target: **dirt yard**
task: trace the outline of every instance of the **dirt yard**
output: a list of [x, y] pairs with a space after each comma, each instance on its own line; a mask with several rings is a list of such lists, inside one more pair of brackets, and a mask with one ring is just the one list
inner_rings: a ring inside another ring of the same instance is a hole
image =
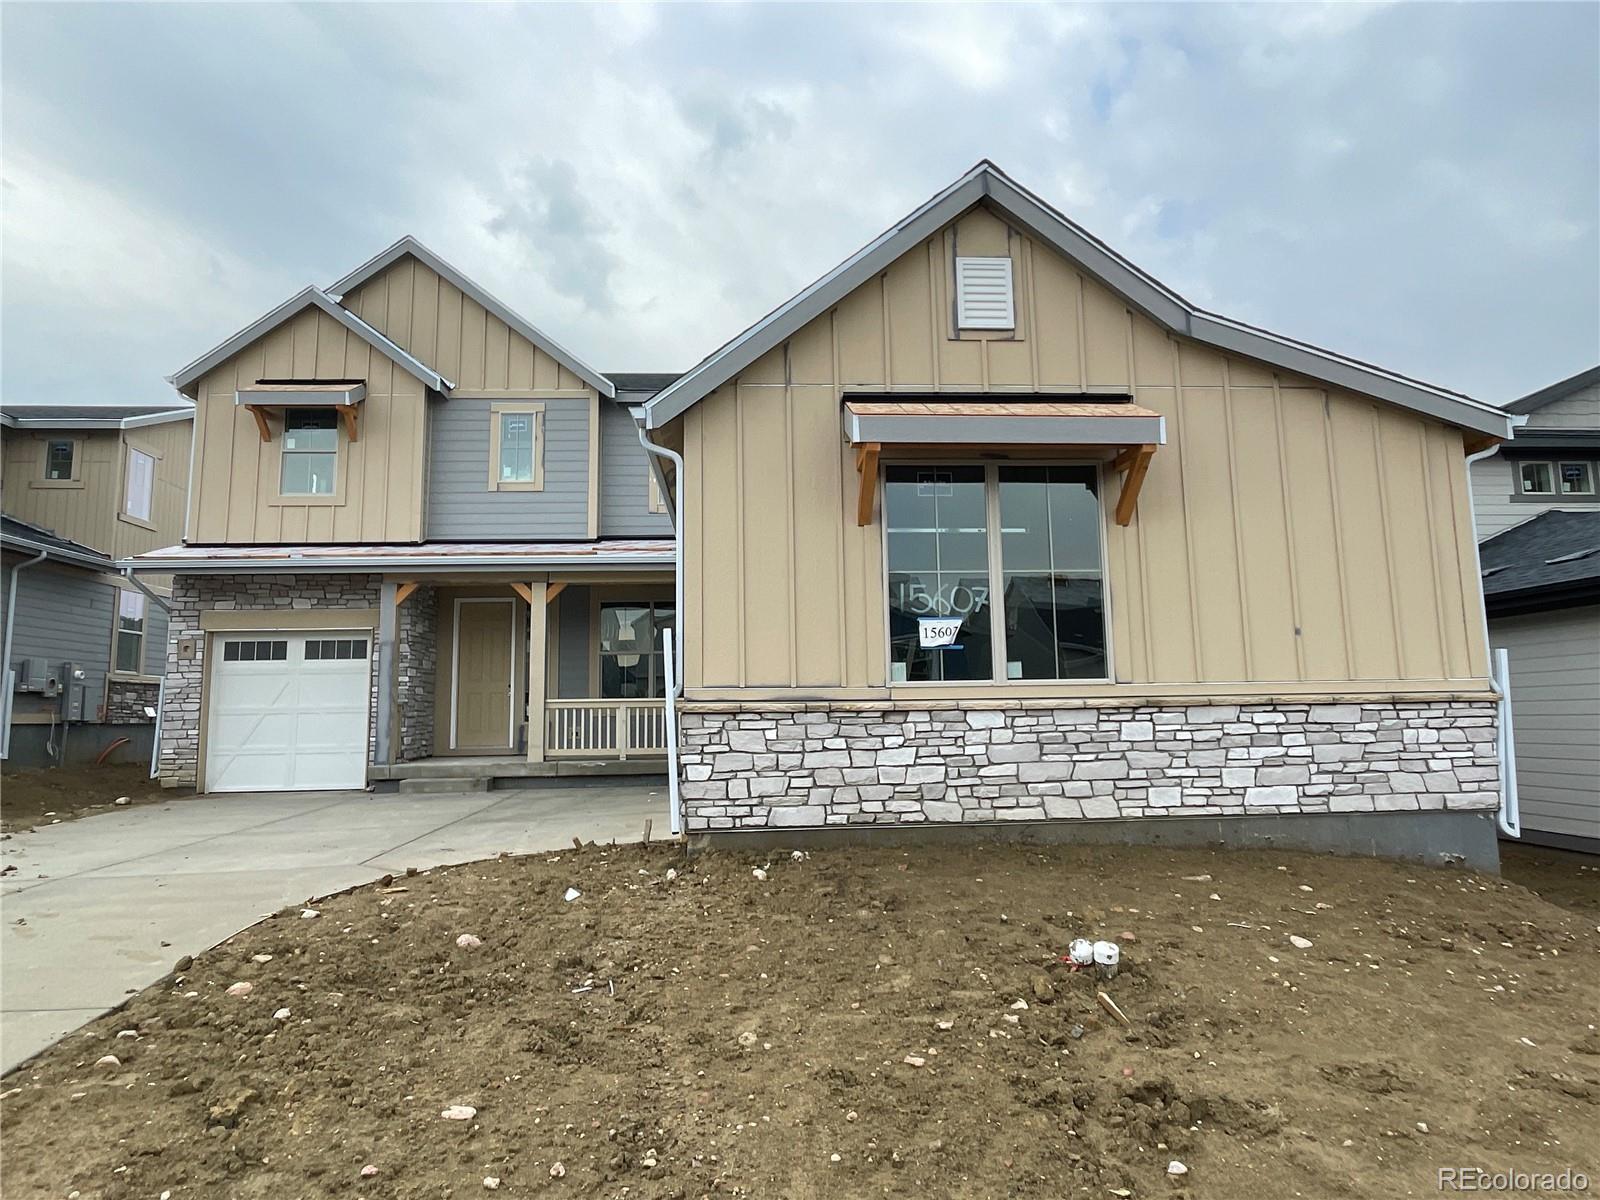
[[148, 765], [75, 766], [45, 769], [7, 770], [0, 777], [0, 830], [7, 832], [30, 829], [108, 809], [120, 797], [129, 797], [134, 804], [174, 799], [173, 792], [163, 792], [158, 781], [150, 779]]
[[1554, 849], [1523, 843], [1517, 844], [1502, 842], [1500, 846], [1502, 874], [1508, 879], [1525, 887], [1552, 903], [1600, 918], [1600, 856], [1573, 851]]
[[[1287, 854], [1005, 847], [700, 855], [658, 847], [588, 850], [422, 873], [286, 912], [241, 934], [3, 1080], [1, 1188], [8, 1200], [225, 1197], [603, 1197], [621, 1200], [703, 1197], [1228, 1197], [1240, 1200], [1435, 1195], [1438, 1167], [1600, 1172], [1600, 935], [1593, 916], [1557, 908], [1517, 886], [1466, 872]], [[1104, 986], [1131, 1022], [1125, 1029], [1096, 1003], [1097, 982], [1058, 963], [1076, 934], [1120, 940], [1123, 970]]]

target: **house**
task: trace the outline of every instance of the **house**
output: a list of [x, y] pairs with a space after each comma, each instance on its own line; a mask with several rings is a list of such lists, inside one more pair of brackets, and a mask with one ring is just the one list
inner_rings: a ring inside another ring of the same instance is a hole
[[772, 841], [856, 826], [1022, 829], [1031, 837], [1254, 841], [1496, 861], [1498, 696], [1491, 685], [1465, 457], [1510, 436], [1511, 418], [1496, 407], [1195, 308], [985, 161], [645, 402], [642, 419], [651, 440], [681, 456], [682, 623], [681, 800], [690, 835]]
[[464, 787], [623, 760], [660, 773], [665, 734], [659, 630], [674, 622], [673, 521], [629, 409], [664, 381], [598, 372], [414, 239], [403, 238], [326, 289], [309, 286], [182, 368], [169, 381], [194, 403], [196, 449], [184, 541], [131, 559], [135, 572], [172, 575], [172, 618], [158, 770], [163, 783], [208, 791]]
[[1506, 409], [1527, 419], [1512, 439], [1474, 461], [1471, 468], [1490, 644], [1508, 651], [1521, 840], [1600, 853], [1600, 493], [1600, 367], [1596, 367], [1510, 403]]
[[166, 643], [165, 599], [170, 582], [157, 576], [138, 584], [117, 573], [116, 559], [168, 543], [181, 533], [191, 442], [191, 409], [183, 406], [80, 406], [8, 405], [1, 417], [0, 589], [3, 593], [3, 713], [4, 755], [10, 764], [33, 766], [92, 760], [119, 738], [128, 740], [127, 753], [149, 756]]

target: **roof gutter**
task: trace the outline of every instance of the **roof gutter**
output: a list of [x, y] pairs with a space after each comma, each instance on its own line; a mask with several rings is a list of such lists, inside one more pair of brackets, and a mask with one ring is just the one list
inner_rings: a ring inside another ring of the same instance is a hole
[[110, 558], [96, 554], [79, 552], [65, 547], [53, 546], [25, 537], [7, 533], [3, 543], [6, 548], [19, 548], [26, 552], [38, 552], [40, 556], [52, 558], [56, 561], [93, 570], [111, 573], [116, 566]]
[[121, 569], [137, 573], [203, 575], [278, 572], [290, 572], [298, 574], [369, 573], [404, 570], [423, 575], [433, 574], [510, 572], [531, 567], [576, 572], [597, 572], [629, 567], [665, 567], [675, 561], [668, 556], [581, 558], [561, 556], [516, 557], [506, 556], [473, 556], [443, 557], [405, 556], [285, 557], [267, 558], [235, 557], [208, 557], [204, 558], [135, 556], [115, 564]]

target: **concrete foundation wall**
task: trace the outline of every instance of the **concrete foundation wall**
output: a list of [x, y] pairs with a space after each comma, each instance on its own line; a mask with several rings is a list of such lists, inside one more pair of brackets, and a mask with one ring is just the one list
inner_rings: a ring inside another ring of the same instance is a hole
[[1494, 810], [1500, 799], [1495, 707], [1492, 701], [1409, 702], [1092, 708], [1029, 703], [984, 708], [900, 709], [854, 707], [724, 711], [690, 705], [682, 714], [682, 795], [688, 832], [831, 826], [1299, 814]]

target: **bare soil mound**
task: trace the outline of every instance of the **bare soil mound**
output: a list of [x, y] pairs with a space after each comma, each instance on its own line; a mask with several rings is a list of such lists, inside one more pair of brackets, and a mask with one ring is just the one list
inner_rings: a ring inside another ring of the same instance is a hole
[[[1279, 853], [1003, 847], [696, 855], [660, 846], [578, 851], [426, 872], [283, 913], [233, 938], [4, 1079], [2, 1189], [7, 1198], [452, 1197], [484, 1194], [590, 1197], [1226, 1197], [1253, 1200], [1436, 1194], [1439, 1167], [1600, 1172], [1599, 935], [1591, 917], [1556, 908], [1515, 885], [1461, 871]], [[1080, 934], [1121, 942], [1123, 967], [1109, 984], [1069, 971], [1059, 958]], [[1095, 998], [1102, 986], [1130, 1020], [1125, 1028]]]

